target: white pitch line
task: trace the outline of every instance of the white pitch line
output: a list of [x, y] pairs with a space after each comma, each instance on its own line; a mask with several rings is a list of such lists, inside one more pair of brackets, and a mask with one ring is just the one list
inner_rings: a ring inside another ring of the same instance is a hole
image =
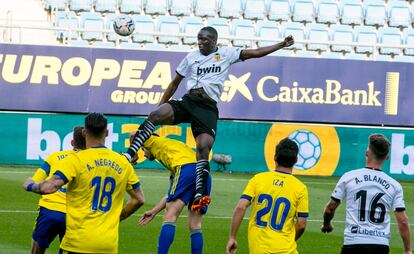
[[[38, 213], [38, 211], [18, 210], [0, 210], [0, 213], [16, 213], [29, 214], [33, 214]], [[207, 214], [205, 217], [207, 219], [232, 219], [232, 217], [228, 216], [211, 216]], [[308, 219], [307, 221], [309, 222], [322, 223], [323, 221], [324, 220], [316, 219]], [[334, 223], [339, 223], [344, 224], [345, 222], [346, 221], [339, 220], [335, 220], [331, 222]], [[141, 214], [134, 214], [131, 216], [140, 217], [143, 215]], [[188, 215], [180, 215], [180, 217], [184, 218], [188, 218]], [[159, 214], [155, 216], [157, 217], [161, 217], [164, 215]], [[249, 217], [245, 217], [242, 219], [247, 220], [249, 219]], [[414, 226], [414, 224], [409, 224], [410, 226]], [[396, 225], [396, 223], [392, 223], [390, 224]]]

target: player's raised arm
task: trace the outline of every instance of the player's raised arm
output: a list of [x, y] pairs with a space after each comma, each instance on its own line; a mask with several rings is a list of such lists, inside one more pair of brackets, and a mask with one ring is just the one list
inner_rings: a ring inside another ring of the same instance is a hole
[[410, 227], [408, 218], [405, 212], [406, 211], [395, 211], [394, 213], [396, 218], [400, 234], [403, 241], [404, 247], [404, 254], [412, 254], [411, 239]]
[[167, 102], [173, 95], [177, 89], [179, 85], [184, 77], [179, 74], [176, 74], [175, 78], [171, 81], [168, 87], [164, 93], [159, 104], [160, 105], [161, 105]]
[[281, 42], [273, 45], [262, 47], [255, 49], [246, 49], [241, 51], [240, 58], [242, 60], [246, 60], [252, 58], [260, 58], [280, 49], [291, 46], [294, 44], [294, 40], [293, 36], [290, 35], [284, 39], [285, 40]]

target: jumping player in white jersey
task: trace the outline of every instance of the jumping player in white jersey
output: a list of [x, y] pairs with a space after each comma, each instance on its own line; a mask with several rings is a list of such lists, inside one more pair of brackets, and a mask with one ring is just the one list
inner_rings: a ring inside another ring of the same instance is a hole
[[[202, 197], [209, 174], [209, 167], [208, 156], [215, 139], [218, 115], [217, 102], [223, 90], [224, 83], [227, 78], [230, 65], [247, 59], [262, 57], [282, 48], [291, 46], [294, 42], [293, 37], [289, 36], [280, 43], [265, 47], [254, 49], [228, 48], [221, 48], [217, 47], [217, 41], [218, 35], [216, 30], [211, 27], [204, 27], [199, 32], [197, 37], [199, 50], [191, 52], [184, 58], [176, 70], [176, 75], [165, 92], [159, 104], [159, 108], [152, 112], [139, 128], [132, 143], [125, 156], [131, 161], [135, 154], [142, 146], [145, 141], [150, 137], [156, 126], [161, 125], [173, 125], [181, 123], [191, 123], [192, 131], [196, 141], [196, 156], [197, 160], [196, 171], [196, 192], [192, 209], [198, 210], [210, 203], [210, 198], [206, 196]], [[179, 100], [170, 100], [181, 82], [185, 78], [187, 78], [187, 93]]]
[[381, 134], [374, 134], [369, 136], [369, 144], [366, 153], [366, 165], [364, 168], [353, 170], [344, 174], [338, 182], [329, 202], [326, 207], [323, 215], [324, 221], [320, 231], [327, 233], [331, 232], [333, 228], [331, 221], [334, 217], [335, 211], [343, 199], [346, 199], [346, 220], [344, 234], [344, 244], [342, 248], [341, 254], [389, 254], [390, 225], [390, 211], [394, 211], [400, 233], [404, 246], [404, 254], [412, 254], [409, 222], [405, 212], [405, 205], [403, 197], [403, 190], [400, 184], [381, 170], [384, 161], [388, 159], [390, 144], [386, 137]]

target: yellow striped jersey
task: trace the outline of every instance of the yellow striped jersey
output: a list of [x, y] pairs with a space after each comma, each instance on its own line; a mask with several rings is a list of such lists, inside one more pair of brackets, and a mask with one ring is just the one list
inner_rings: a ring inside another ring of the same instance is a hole
[[[73, 150], [66, 150], [62, 151], [55, 152], [49, 155], [46, 159], [40, 166], [32, 177], [33, 180], [37, 183], [42, 182], [42, 181], [50, 178], [55, 173], [58, 162], [64, 159], [70, 154], [77, 152]], [[47, 195], [42, 195], [38, 203], [39, 207], [43, 207], [52, 210], [61, 212], [66, 213], [66, 186], [62, 186], [57, 192]]]
[[257, 174], [250, 180], [241, 197], [250, 201], [252, 205], [252, 209], [248, 227], [248, 239], [250, 254], [285, 253], [294, 254], [298, 253], [296, 249], [295, 234], [295, 219], [298, 217], [308, 217], [308, 194], [306, 186], [293, 175], [279, 171], [272, 171]]
[[118, 231], [121, 211], [123, 207], [124, 195], [127, 190], [140, 188], [139, 180], [128, 160], [123, 156], [103, 146], [80, 151], [69, 156], [61, 163], [58, 166], [55, 174], [61, 177], [67, 183], [67, 204], [66, 233], [61, 244], [61, 248], [66, 251], [81, 253], [117, 253], [118, 249]]
[[170, 175], [175, 175], [176, 171], [179, 166], [191, 163], [197, 163], [195, 152], [187, 145], [180, 141], [164, 137], [160, 137], [152, 135], [144, 144], [144, 147], [149, 150], [160, 163], [165, 167], [170, 170]]

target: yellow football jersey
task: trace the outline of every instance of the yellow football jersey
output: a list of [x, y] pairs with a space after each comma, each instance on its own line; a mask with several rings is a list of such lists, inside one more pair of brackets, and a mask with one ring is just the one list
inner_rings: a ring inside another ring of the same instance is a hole
[[249, 200], [252, 204], [252, 209], [248, 227], [248, 238], [250, 254], [266, 254], [275, 253], [294, 254], [298, 253], [296, 249], [295, 234], [295, 219], [298, 217], [308, 217], [308, 194], [306, 186], [293, 175], [279, 171], [272, 171], [270, 172], [260, 173], [256, 175], [250, 180], [241, 197]]
[[70, 155], [57, 166], [57, 170], [55, 174], [61, 177], [67, 183], [67, 204], [66, 233], [61, 244], [61, 248], [66, 251], [81, 253], [117, 253], [118, 249], [118, 231], [121, 211], [123, 207], [124, 195], [127, 190], [139, 188], [139, 180], [128, 160], [123, 156], [103, 146], [87, 149]]
[[[55, 152], [48, 156], [44, 162], [40, 166], [32, 177], [33, 180], [38, 183], [49, 178], [53, 175], [56, 170], [56, 166], [60, 160], [64, 159], [70, 154], [75, 153], [75, 150], [68, 150], [62, 151]], [[52, 210], [61, 212], [66, 213], [66, 186], [64, 186], [56, 192], [52, 194], [46, 195], [42, 195], [38, 203], [39, 207], [43, 207]]]
[[175, 175], [176, 171], [179, 166], [191, 163], [197, 163], [195, 152], [187, 145], [180, 141], [164, 137], [158, 137], [153, 135], [144, 143], [144, 147], [150, 151], [164, 167], [170, 170], [171, 175]]

